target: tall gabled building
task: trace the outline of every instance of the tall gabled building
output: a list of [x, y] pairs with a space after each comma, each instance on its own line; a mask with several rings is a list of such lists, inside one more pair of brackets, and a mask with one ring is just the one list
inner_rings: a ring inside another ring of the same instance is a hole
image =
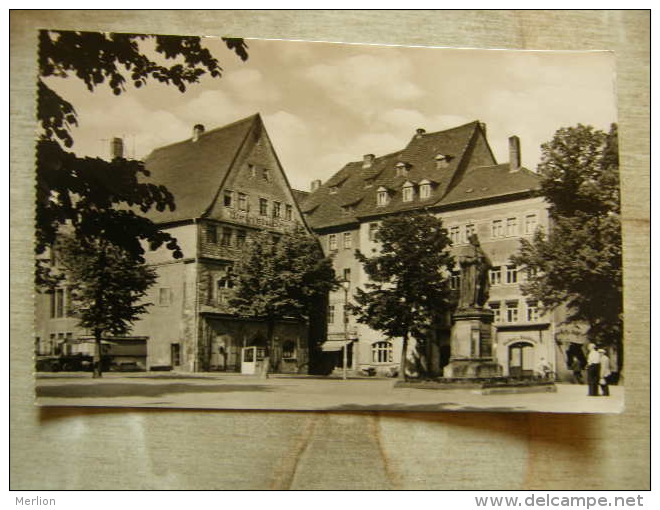
[[[188, 371], [219, 370], [240, 371], [242, 349], [249, 346], [266, 347], [266, 325], [258, 320], [244, 320], [232, 315], [228, 303], [232, 290], [232, 267], [250, 235], [257, 230], [268, 230], [276, 237], [286, 231], [305, 225], [295, 197], [269, 138], [261, 118], [258, 114], [207, 132], [202, 125], [195, 126], [190, 139], [154, 150], [145, 160], [151, 181], [166, 186], [175, 196], [176, 210], [149, 213], [150, 218], [177, 238], [183, 250], [184, 259], [174, 261], [165, 249], [149, 254], [148, 262], [157, 268], [159, 278], [148, 299], [155, 304], [135, 328], [135, 335], [146, 335], [149, 367], [167, 366]], [[275, 352], [270, 354], [280, 371], [295, 372], [307, 370], [307, 325], [293, 321], [282, 321], [275, 326]]]
[[[539, 187], [539, 176], [521, 166], [519, 139], [510, 137], [510, 163], [498, 164], [487, 141], [485, 126], [476, 121], [452, 129], [431, 133], [419, 128], [402, 150], [382, 156], [365, 155], [363, 160], [349, 163], [324, 183], [313, 181], [311, 194], [303, 203], [302, 208], [309, 224], [320, 237], [326, 254], [333, 254], [336, 272], [350, 283], [348, 293], [341, 289], [330, 296], [328, 315], [328, 340], [322, 348], [330, 355], [334, 354], [337, 367], [343, 364], [343, 345], [347, 342], [349, 369], [385, 373], [396, 371], [401, 357], [401, 338], [385, 338], [381, 333], [355, 321], [343, 308], [354, 289], [367, 283], [367, 277], [354, 255], [356, 249], [367, 255], [377, 248], [373, 238], [380, 221], [388, 215], [425, 208], [442, 218], [454, 246], [466, 244], [470, 235], [476, 232], [494, 267], [490, 272], [490, 296], [488, 305], [495, 313], [494, 351], [506, 374], [528, 374], [533, 372], [542, 358], [560, 366], [565, 358], [555, 342], [555, 314], [541, 315], [539, 304], [524, 298], [518, 286], [526, 276], [509, 262], [510, 256], [518, 250], [520, 238], [531, 237], [537, 228], [548, 228], [547, 208], [542, 198], [534, 193]], [[438, 339], [432, 350], [432, 367], [438, 374], [449, 361], [449, 316], [446, 325], [437, 332]], [[457, 288], [460, 276], [457, 266], [452, 282]]]

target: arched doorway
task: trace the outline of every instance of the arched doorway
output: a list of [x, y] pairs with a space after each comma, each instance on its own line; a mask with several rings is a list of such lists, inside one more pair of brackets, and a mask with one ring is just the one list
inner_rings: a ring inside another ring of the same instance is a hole
[[508, 349], [508, 361], [509, 375], [514, 377], [525, 376], [530, 376], [534, 374], [534, 346], [531, 342], [519, 341], [510, 345]]

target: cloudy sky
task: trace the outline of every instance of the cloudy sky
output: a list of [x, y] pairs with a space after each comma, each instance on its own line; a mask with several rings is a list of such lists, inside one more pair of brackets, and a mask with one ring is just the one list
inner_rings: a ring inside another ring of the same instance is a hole
[[143, 158], [156, 147], [189, 138], [194, 124], [200, 123], [211, 129], [260, 112], [276, 150], [294, 188], [308, 189], [312, 179], [326, 180], [349, 161], [360, 160], [365, 153], [380, 155], [404, 148], [418, 126], [432, 132], [479, 120], [487, 124], [488, 138], [499, 163], [508, 161], [507, 137], [515, 134], [521, 138], [523, 164], [534, 171], [539, 160], [541, 143], [550, 139], [557, 128], [582, 123], [605, 129], [616, 120], [614, 55], [606, 52], [516, 52], [501, 50], [467, 50], [395, 47], [278, 41], [248, 40], [250, 59], [243, 63], [217, 39], [206, 39], [206, 44], [220, 61], [225, 73], [220, 80], [205, 79], [182, 94], [172, 87], [154, 83], [116, 97], [106, 88], [89, 93], [76, 78], [48, 82], [76, 106], [80, 124], [74, 134], [74, 150], [80, 155], [108, 157], [109, 140], [116, 135], [124, 138], [129, 156]]

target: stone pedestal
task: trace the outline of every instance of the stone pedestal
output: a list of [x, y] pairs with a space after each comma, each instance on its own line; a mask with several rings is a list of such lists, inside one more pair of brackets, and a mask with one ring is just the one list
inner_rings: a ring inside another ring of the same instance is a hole
[[493, 311], [479, 308], [459, 309], [453, 316], [454, 323], [452, 327], [450, 341], [450, 362], [444, 369], [443, 374], [444, 378], [482, 378], [497, 377], [502, 375], [502, 368], [494, 359], [492, 353], [492, 333]]

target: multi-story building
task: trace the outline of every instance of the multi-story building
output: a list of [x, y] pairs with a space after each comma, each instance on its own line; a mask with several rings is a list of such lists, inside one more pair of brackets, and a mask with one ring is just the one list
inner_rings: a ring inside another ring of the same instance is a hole
[[[344, 309], [354, 290], [367, 282], [367, 276], [355, 256], [356, 249], [368, 256], [378, 248], [373, 238], [381, 220], [388, 215], [419, 209], [427, 210], [441, 217], [454, 246], [465, 244], [471, 234], [477, 233], [483, 249], [491, 260], [489, 306], [495, 314], [493, 351], [505, 375], [531, 374], [544, 358], [560, 372], [564, 369], [564, 349], [555, 336], [556, 314], [544, 313], [541, 304], [523, 297], [519, 286], [527, 276], [510, 262], [510, 257], [517, 251], [521, 239], [531, 237], [537, 229], [548, 229], [547, 205], [535, 192], [539, 185], [539, 176], [521, 166], [519, 138], [510, 137], [510, 163], [498, 164], [489, 146], [484, 125], [476, 122], [430, 134], [419, 128], [403, 150], [377, 157], [369, 153], [360, 161], [349, 163], [324, 183], [313, 181], [311, 194], [302, 205], [308, 223], [319, 236], [326, 253], [332, 255], [336, 271], [345, 282], [344, 288], [330, 294], [328, 315], [328, 339], [323, 348], [331, 357], [334, 353], [336, 367], [343, 366], [345, 343], [349, 370], [394, 373], [400, 363], [401, 339], [384, 337], [382, 333], [357, 322]], [[449, 319], [431, 349], [431, 368], [438, 374], [449, 361]], [[460, 273], [457, 266], [450, 282], [458, 289]]]
[[[152, 182], [163, 185], [174, 195], [175, 210], [151, 211], [146, 214], [165, 231], [173, 235], [182, 249], [184, 258], [174, 259], [169, 250], [163, 248], [147, 254], [147, 263], [156, 268], [158, 280], [145, 299], [154, 306], [135, 324], [130, 339], [108, 338], [105, 342], [110, 356], [121, 346], [132, 345], [135, 360], [147, 368], [170, 368], [183, 371], [223, 370], [236, 371], [254, 366], [267, 347], [267, 326], [263, 321], [233, 316], [227, 303], [232, 291], [232, 267], [252, 232], [268, 230], [276, 237], [285, 231], [305, 225], [294, 195], [259, 115], [255, 115], [206, 133], [202, 125], [194, 126], [192, 138], [154, 150], [144, 161]], [[74, 319], [67, 316], [67, 292], [57, 290], [52, 294], [43, 294], [38, 302], [37, 335], [40, 350], [56, 353], [60, 340], [75, 344], [87, 336], [76, 328]], [[268, 354], [278, 370], [284, 372], [306, 371], [308, 364], [308, 326], [302, 322], [281, 320], [274, 327], [274, 351]]]

